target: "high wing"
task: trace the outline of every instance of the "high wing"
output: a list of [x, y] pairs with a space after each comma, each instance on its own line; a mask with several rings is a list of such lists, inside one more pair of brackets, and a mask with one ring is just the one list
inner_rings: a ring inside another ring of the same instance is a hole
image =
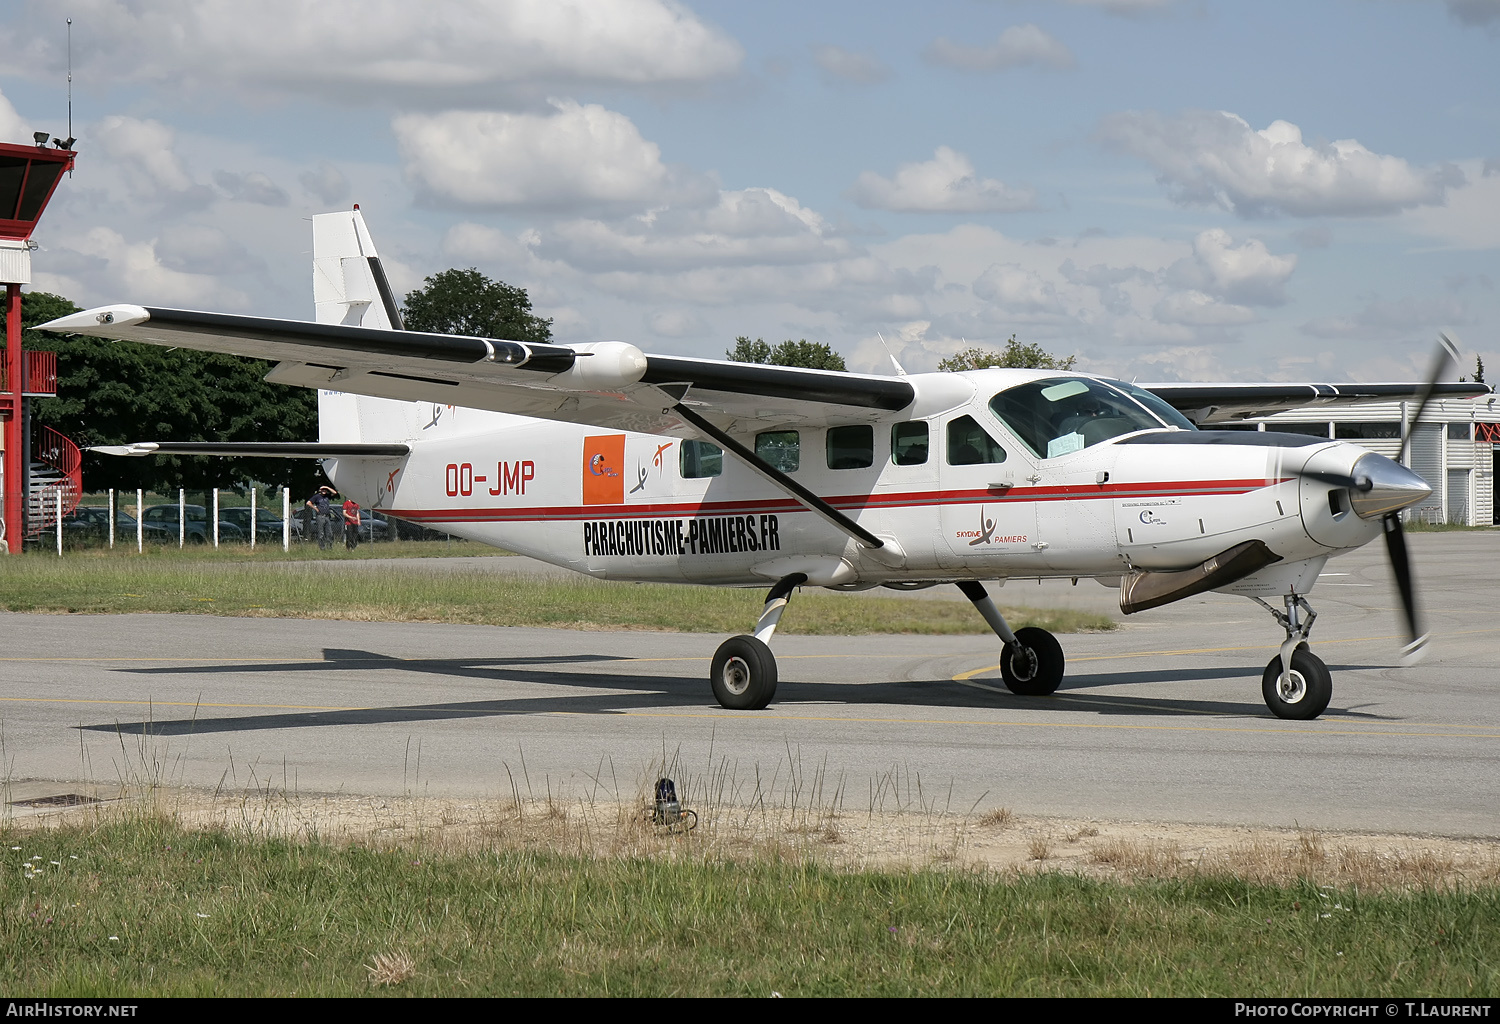
[[907, 379], [648, 354], [624, 342], [556, 345], [116, 304], [88, 310], [41, 325], [42, 330], [217, 352], [277, 361], [267, 380], [293, 385], [402, 400], [424, 401], [627, 430], [689, 438], [702, 437], [702, 427], [688, 421], [702, 417], [727, 433], [756, 432], [780, 426], [819, 426], [868, 420], [872, 413], [898, 411], [913, 404], [917, 391]]
[[[1331, 405], [1338, 406], [1419, 399], [1426, 385], [1420, 383], [1333, 384], [1306, 383], [1145, 383], [1137, 385], [1158, 395], [1199, 426], [1208, 426], [1310, 406]], [[1483, 383], [1462, 382], [1433, 384], [1431, 398], [1470, 398], [1490, 393], [1490, 388]]]
[[[40, 329], [232, 354], [277, 362], [267, 379], [286, 384], [388, 398], [476, 408], [603, 427], [690, 438], [704, 436], [701, 418], [722, 432], [742, 435], [782, 427], [814, 427], [867, 421], [874, 415], [909, 409], [914, 416], [959, 404], [971, 387], [948, 375], [921, 375], [921, 395], [911, 379], [650, 354], [622, 341], [557, 345], [117, 304], [88, 310], [41, 325]], [[1423, 383], [1333, 384], [1317, 383], [1142, 383], [1202, 427], [1302, 407], [1419, 399]], [[1486, 384], [1437, 383], [1433, 398], [1468, 398], [1490, 393]]]

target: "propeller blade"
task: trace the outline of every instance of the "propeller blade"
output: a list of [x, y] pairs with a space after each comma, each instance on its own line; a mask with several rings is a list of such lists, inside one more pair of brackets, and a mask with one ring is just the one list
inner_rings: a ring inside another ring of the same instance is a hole
[[1294, 471], [1299, 477], [1316, 480], [1329, 485], [1368, 493], [1373, 487], [1373, 482], [1368, 475], [1362, 474], [1357, 477], [1339, 473], [1311, 470]]
[[1439, 332], [1439, 342], [1435, 348], [1433, 362], [1423, 388], [1419, 395], [1416, 411], [1412, 417], [1395, 461], [1404, 465], [1407, 451], [1413, 435], [1432, 396], [1436, 384], [1446, 372], [1450, 363], [1456, 362], [1458, 355], [1457, 347], [1446, 334]]
[[1402, 604], [1407, 630], [1408, 642], [1402, 653], [1409, 658], [1418, 654], [1428, 641], [1428, 635], [1420, 632], [1419, 620], [1409, 556], [1399, 512], [1391, 512], [1381, 517], [1390, 563]]

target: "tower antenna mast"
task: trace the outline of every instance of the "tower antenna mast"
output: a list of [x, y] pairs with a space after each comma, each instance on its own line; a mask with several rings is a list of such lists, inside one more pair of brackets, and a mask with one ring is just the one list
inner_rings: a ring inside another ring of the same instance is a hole
[[66, 21], [67, 27], [67, 73], [68, 139], [73, 139], [72, 124], [72, 111], [71, 88], [72, 81], [71, 68], [71, 27], [73, 22], [70, 16]]

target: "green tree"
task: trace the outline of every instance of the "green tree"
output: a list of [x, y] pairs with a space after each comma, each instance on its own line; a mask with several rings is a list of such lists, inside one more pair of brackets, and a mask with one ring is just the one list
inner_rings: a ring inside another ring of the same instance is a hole
[[407, 293], [402, 314], [407, 330], [519, 341], [546, 342], [551, 339], [552, 319], [534, 316], [526, 289], [491, 280], [474, 268], [466, 270], [450, 269], [425, 278], [426, 287]]
[[[317, 396], [313, 390], [265, 382], [271, 362], [83, 336], [70, 337], [31, 330], [35, 325], [79, 310], [63, 296], [33, 291], [22, 296], [23, 348], [58, 353], [58, 396], [34, 401], [34, 421], [62, 432], [81, 446], [149, 441], [314, 441], [317, 436]], [[84, 452], [84, 487], [92, 492], [109, 488], [167, 490], [247, 487], [252, 482], [291, 487], [298, 493], [310, 492], [323, 478], [314, 460], [240, 459], [194, 456], [115, 457]]]
[[974, 347], [969, 348], [944, 359], [938, 365], [938, 370], [952, 372], [996, 367], [1071, 370], [1076, 360], [1076, 356], [1061, 358], [1048, 353], [1037, 344], [1021, 345], [1013, 333], [1003, 350]]
[[726, 351], [726, 356], [730, 361], [843, 371], [847, 369], [844, 358], [826, 343], [815, 343], [802, 339], [795, 341], [788, 339], [772, 347], [761, 339], [750, 340], [747, 336], [736, 337], [735, 348]]

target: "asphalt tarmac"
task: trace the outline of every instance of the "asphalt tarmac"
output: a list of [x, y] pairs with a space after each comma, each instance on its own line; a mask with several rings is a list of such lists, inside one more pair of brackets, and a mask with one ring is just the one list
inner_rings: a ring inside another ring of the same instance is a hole
[[[776, 637], [782, 687], [766, 712], [727, 712], [713, 702], [705, 676], [719, 636], [178, 615], [0, 615], [0, 750], [6, 778], [187, 785], [238, 791], [466, 797], [636, 797], [662, 769], [735, 800], [840, 800], [845, 810], [901, 806], [964, 812], [1002, 806], [1033, 815], [1500, 837], [1500, 632], [1494, 583], [1500, 531], [1410, 535], [1428, 627], [1435, 636], [1425, 663], [1399, 667], [1399, 615], [1380, 543], [1331, 562], [1311, 599], [1319, 615], [1312, 646], [1334, 672], [1334, 702], [1320, 721], [1287, 723], [1271, 716], [1260, 699], [1260, 676], [1282, 635], [1268, 615], [1246, 599], [1209, 595], [1129, 618], [1116, 633], [1060, 637], [1070, 665], [1062, 689], [1049, 698], [1016, 698], [997, 679], [998, 641], [980, 636]], [[1078, 586], [1012, 584], [996, 595], [1003, 602], [1109, 607], [1112, 593], [1086, 580]], [[522, 560], [481, 559], [499, 571], [527, 571]]]

